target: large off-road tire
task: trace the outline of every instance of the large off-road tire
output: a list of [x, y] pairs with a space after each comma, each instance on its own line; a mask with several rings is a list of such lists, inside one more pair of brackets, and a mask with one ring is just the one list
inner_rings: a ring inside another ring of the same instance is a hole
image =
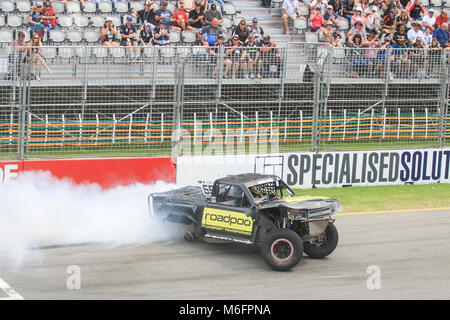
[[304, 242], [304, 250], [306, 254], [310, 257], [315, 259], [319, 259], [323, 258], [327, 256], [333, 252], [337, 246], [338, 242], [338, 231], [333, 223], [329, 223], [325, 230], [323, 237], [318, 241], [308, 241]]
[[286, 271], [298, 264], [302, 257], [303, 253], [303, 244], [301, 238], [294, 231], [286, 229], [279, 229], [277, 228], [268, 233], [264, 238], [261, 245], [261, 254], [264, 261], [273, 269], [279, 271]]

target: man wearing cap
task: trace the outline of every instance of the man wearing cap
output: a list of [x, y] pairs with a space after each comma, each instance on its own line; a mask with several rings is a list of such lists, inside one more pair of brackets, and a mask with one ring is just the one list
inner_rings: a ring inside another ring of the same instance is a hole
[[[216, 76], [219, 65], [218, 63], [219, 59], [220, 49], [225, 47], [225, 43], [224, 41], [225, 39], [222, 33], [217, 36], [217, 42], [216, 42], [210, 47], [208, 51], [209, 51], [211, 62], [211, 64], [216, 65], [212, 74], [212, 78], [215, 78]], [[225, 68], [224, 71], [224, 77], [227, 78], [227, 75], [232, 66], [232, 62], [231, 60], [226, 58], [224, 61]]]
[[226, 59], [232, 60], [232, 79], [236, 78], [237, 73], [240, 67], [241, 67], [244, 77], [248, 79], [247, 67], [246, 58], [246, 51], [243, 47], [243, 44], [239, 40], [239, 36], [235, 35], [231, 38], [231, 42], [226, 45], [228, 46], [225, 50], [225, 55]]
[[434, 26], [436, 22], [436, 18], [434, 14], [434, 9], [430, 9], [428, 12], [428, 13], [423, 19], [422, 26], [425, 28], [429, 28], [432, 30], [434, 30]]
[[341, 0], [330, 0], [328, 3], [329, 6], [332, 6], [333, 12], [339, 15], [341, 14], [343, 8]]
[[168, 3], [169, 2], [165, 1], [161, 3], [161, 8], [156, 11], [155, 16], [155, 20], [158, 26], [161, 22], [165, 24], [167, 28], [170, 26], [170, 19], [172, 15], [172, 13], [168, 8]]
[[197, 38], [201, 41], [203, 46], [210, 46], [217, 42], [217, 39], [219, 35], [223, 34], [223, 32], [219, 25], [219, 21], [217, 18], [213, 18], [211, 22], [211, 24], [204, 26], [201, 30], [197, 35]]
[[439, 28], [440, 27], [442, 23], [448, 23], [449, 20], [447, 12], [445, 9], [442, 9], [441, 13], [436, 18], [435, 28]]
[[277, 70], [278, 71], [274, 72], [277, 78], [280, 74], [281, 65], [281, 61], [277, 54], [279, 54], [279, 50], [274, 43], [270, 41], [270, 36], [266, 34], [263, 38], [263, 40], [260, 44], [260, 59], [258, 63], [258, 69], [262, 76], [266, 77], [270, 74], [271, 66], [277, 66]]
[[101, 39], [104, 46], [118, 46], [117, 37], [118, 39], [118, 32], [115, 26], [113, 25], [111, 17], [107, 17], [105, 23], [102, 28], [101, 31], [101, 35], [100, 39]]
[[252, 23], [249, 29], [250, 30], [250, 34], [253, 35], [253, 41], [256, 43], [262, 41], [264, 35], [264, 31], [262, 27], [258, 25], [258, 19], [259, 18], [255, 17], [252, 19]]
[[283, 0], [282, 9], [283, 14], [282, 15], [282, 20], [284, 28], [284, 33], [288, 35], [289, 34], [289, 30], [288, 21], [289, 19], [293, 21], [297, 16], [299, 17], [301, 16], [301, 12], [300, 12], [298, 0]]
[[427, 13], [426, 12], [423, 6], [421, 5], [420, 0], [414, 0], [414, 3], [410, 5], [408, 9], [407, 10], [412, 21], [421, 20], [419, 21], [423, 20], [422, 15], [424, 15]]
[[170, 32], [167, 26], [161, 21], [160, 21], [154, 31], [154, 36], [153, 43], [160, 46], [169, 45]]
[[212, 4], [210, 7], [210, 9], [206, 11], [204, 16], [205, 20], [205, 24], [210, 25], [212, 22], [214, 18], [218, 20], [219, 25], [223, 22], [223, 18], [221, 13], [217, 8], [216, 4]]
[[155, 16], [158, 9], [157, 5], [151, 0], [147, 0], [145, 3], [144, 9], [138, 11], [137, 14], [137, 20], [138, 24], [144, 25], [146, 21], [147, 23], [151, 24], [151, 27], [153, 30], [156, 24]]
[[391, 34], [396, 32], [395, 19], [395, 12], [394, 10], [390, 10], [383, 18], [383, 20], [381, 24], [384, 32]]
[[361, 36], [361, 44], [365, 42], [367, 39], [367, 34], [364, 28], [363, 27], [362, 23], [358, 20], [355, 24], [350, 30], [347, 34], [347, 37], [349, 41], [357, 34]]
[[420, 20], [417, 20], [412, 22], [412, 27], [407, 33], [407, 37], [410, 44], [414, 44], [415, 43], [417, 38], [425, 39], [424, 38], [424, 34], [422, 30], [422, 24]]
[[[250, 79], [254, 79], [255, 77], [256, 68], [258, 64], [259, 58], [260, 53], [259, 44], [255, 42], [253, 34], [250, 34], [245, 44], [247, 54], [246, 57], [248, 66], [248, 70]], [[260, 78], [260, 73], [258, 72], [256, 77]]]
[[51, 6], [49, 2], [44, 2], [44, 8], [42, 17], [44, 25], [46, 26], [45, 29], [48, 33], [51, 30], [58, 30], [59, 28], [56, 22], [56, 18], [54, 9]]
[[394, 33], [392, 42], [393, 44], [397, 43], [398, 44], [400, 40], [404, 42], [407, 46], [408, 42], [407, 41], [408, 37], [406, 29], [406, 26], [403, 24], [399, 24], [397, 27], [397, 31]]
[[[133, 57], [133, 50], [135, 54], [136, 59], [139, 55], [139, 48], [137, 48], [138, 44], [137, 40], [136, 39], [137, 33], [135, 25], [133, 23], [133, 17], [129, 16], [127, 16], [126, 21], [121, 27], [121, 39], [122, 37], [121, 45], [129, 47], [128, 50], [130, 58], [131, 57]], [[133, 46], [136, 48], [131, 48]]]
[[328, 23], [332, 23], [333, 27], [337, 26], [338, 22], [338, 15], [333, 11], [333, 7], [330, 5], [328, 5], [327, 7], [327, 11], [323, 16], [323, 20], [324, 18], [323, 24], [325, 24], [325, 27]]
[[139, 45], [142, 46], [150, 46], [152, 43], [153, 38], [153, 34], [151, 28], [151, 24], [147, 22], [144, 22], [144, 25], [141, 31], [140, 32], [139, 41]]

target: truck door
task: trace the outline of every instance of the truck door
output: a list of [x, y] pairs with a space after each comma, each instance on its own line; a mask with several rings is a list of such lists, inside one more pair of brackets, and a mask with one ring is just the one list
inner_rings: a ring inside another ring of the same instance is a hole
[[247, 240], [251, 238], [254, 226], [254, 221], [251, 208], [251, 203], [241, 186], [221, 183], [217, 187], [216, 198], [205, 206], [202, 219], [202, 227], [206, 230], [208, 234], [213, 235], [222, 236]]

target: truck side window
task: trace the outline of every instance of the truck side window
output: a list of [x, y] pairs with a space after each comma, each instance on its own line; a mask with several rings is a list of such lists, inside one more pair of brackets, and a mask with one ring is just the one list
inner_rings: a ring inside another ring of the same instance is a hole
[[233, 185], [220, 184], [217, 197], [217, 203], [222, 205], [238, 207], [250, 207], [250, 203], [244, 193], [241, 187]]

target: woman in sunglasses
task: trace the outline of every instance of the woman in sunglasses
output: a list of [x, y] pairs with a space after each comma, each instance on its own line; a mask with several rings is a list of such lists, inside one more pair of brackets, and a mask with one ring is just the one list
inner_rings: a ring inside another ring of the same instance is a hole
[[35, 65], [35, 80], [40, 80], [40, 74], [41, 66], [44, 66], [49, 73], [51, 73], [50, 69], [43, 58], [40, 54], [41, 49], [42, 51], [42, 46], [40, 34], [34, 33], [32, 37], [30, 42], [27, 44], [29, 48], [28, 49], [28, 54], [30, 58], [31, 63]]
[[233, 38], [236, 34], [238, 37], [240, 42], [245, 43], [247, 40], [250, 33], [250, 31], [245, 20], [241, 20], [239, 24], [240, 25], [237, 25], [233, 31], [232, 36]]

